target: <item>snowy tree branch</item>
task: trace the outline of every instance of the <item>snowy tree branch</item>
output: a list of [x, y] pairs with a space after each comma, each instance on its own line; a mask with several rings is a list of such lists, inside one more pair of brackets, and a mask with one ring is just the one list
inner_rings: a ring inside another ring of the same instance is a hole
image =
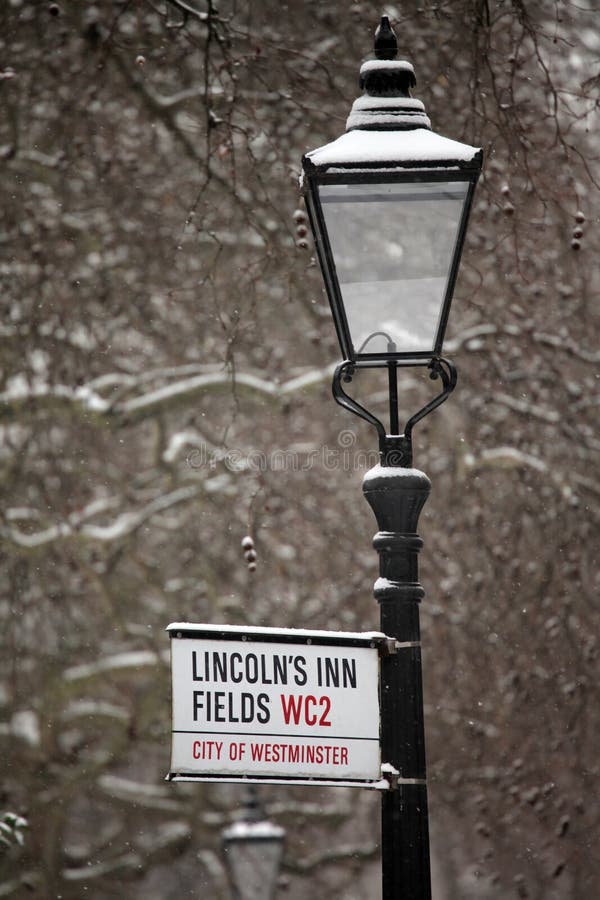
[[[205, 394], [232, 390], [233, 384], [231, 376], [225, 372], [213, 372], [180, 380], [134, 398], [117, 402], [108, 401], [90, 386], [85, 386], [73, 389], [63, 385], [52, 386], [44, 385], [27, 390], [9, 391], [0, 394], [0, 416], [13, 417], [40, 409], [51, 409], [70, 408], [80, 413], [89, 422], [92, 415], [97, 421], [125, 419], [128, 424], [146, 419], [162, 411], [169, 411], [197, 400]], [[301, 390], [317, 386], [330, 378], [334, 369], [333, 365], [321, 369], [311, 369], [280, 384], [249, 373], [236, 373], [235, 384], [238, 393], [264, 397], [275, 401], [280, 400]], [[98, 379], [89, 385], [106, 387], [109, 382]], [[108, 380], [114, 376], [102, 376]]]
[[121, 513], [110, 525], [85, 524], [85, 519], [109, 507], [109, 501], [104, 504], [100, 501], [95, 501], [81, 513], [70, 516], [67, 521], [33, 533], [28, 534], [15, 528], [5, 526], [0, 529], [0, 536], [24, 549], [33, 550], [55, 541], [74, 537], [93, 541], [108, 542], [122, 539], [131, 535], [152, 517], [169, 509], [176, 505], [187, 502], [197, 496], [202, 488], [198, 485], [189, 485], [160, 496], [152, 500], [139, 510]]
[[379, 851], [379, 844], [343, 844], [337, 847], [327, 848], [302, 859], [287, 860], [284, 868], [297, 872], [308, 872], [320, 865], [332, 863], [348, 859], [369, 859], [375, 857]]

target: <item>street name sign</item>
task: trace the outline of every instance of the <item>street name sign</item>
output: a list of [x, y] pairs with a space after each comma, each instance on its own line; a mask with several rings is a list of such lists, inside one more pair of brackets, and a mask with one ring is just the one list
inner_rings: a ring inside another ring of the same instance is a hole
[[381, 785], [379, 683], [379, 652], [387, 639], [380, 633], [358, 633], [174, 623], [167, 627], [171, 640], [173, 712], [171, 768], [168, 781], [202, 781], [310, 783], [377, 787]]

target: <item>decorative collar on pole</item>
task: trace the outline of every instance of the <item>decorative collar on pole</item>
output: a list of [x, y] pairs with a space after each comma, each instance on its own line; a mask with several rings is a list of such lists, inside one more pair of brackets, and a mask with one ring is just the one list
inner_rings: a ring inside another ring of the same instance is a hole
[[383, 16], [380, 24], [375, 33], [374, 49], [376, 58], [365, 61], [361, 66], [359, 83], [365, 94], [355, 101], [346, 124], [346, 130], [411, 130], [419, 128], [430, 129], [431, 125], [422, 101], [410, 97], [410, 89], [416, 85], [414, 69], [410, 62], [395, 59], [398, 49], [396, 35], [391, 27], [387, 16]]

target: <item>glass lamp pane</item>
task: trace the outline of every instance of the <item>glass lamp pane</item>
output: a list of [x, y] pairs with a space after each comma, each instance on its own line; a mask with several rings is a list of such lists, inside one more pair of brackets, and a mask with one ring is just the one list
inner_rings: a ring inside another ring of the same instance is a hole
[[468, 182], [418, 182], [412, 183], [332, 184], [319, 186], [321, 203], [353, 346], [356, 353], [416, 352], [433, 352], [457, 241], [462, 213], [469, 186]]
[[238, 822], [224, 832], [224, 847], [227, 863], [235, 891], [236, 900], [274, 900], [277, 885], [280, 863], [283, 852], [284, 830], [268, 821], [259, 822]]

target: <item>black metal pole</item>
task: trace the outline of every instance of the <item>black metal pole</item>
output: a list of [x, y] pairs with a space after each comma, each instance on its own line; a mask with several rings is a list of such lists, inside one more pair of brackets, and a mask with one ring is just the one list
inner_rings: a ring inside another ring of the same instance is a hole
[[389, 403], [390, 409], [390, 433], [393, 435], [398, 435], [399, 429], [398, 400], [397, 365], [396, 361], [390, 361], [388, 364]]
[[426, 475], [418, 470], [385, 465], [372, 468], [364, 478], [363, 491], [374, 512], [380, 529], [373, 542], [380, 558], [380, 576], [375, 584], [374, 594], [380, 606], [381, 631], [396, 640], [396, 652], [381, 659], [381, 699], [382, 763], [392, 767], [391, 788], [382, 795], [382, 872], [383, 900], [431, 900], [431, 890], [422, 682], [419, 616], [419, 604], [425, 593], [418, 580], [418, 554], [423, 543], [417, 533], [418, 517], [431, 489]]

